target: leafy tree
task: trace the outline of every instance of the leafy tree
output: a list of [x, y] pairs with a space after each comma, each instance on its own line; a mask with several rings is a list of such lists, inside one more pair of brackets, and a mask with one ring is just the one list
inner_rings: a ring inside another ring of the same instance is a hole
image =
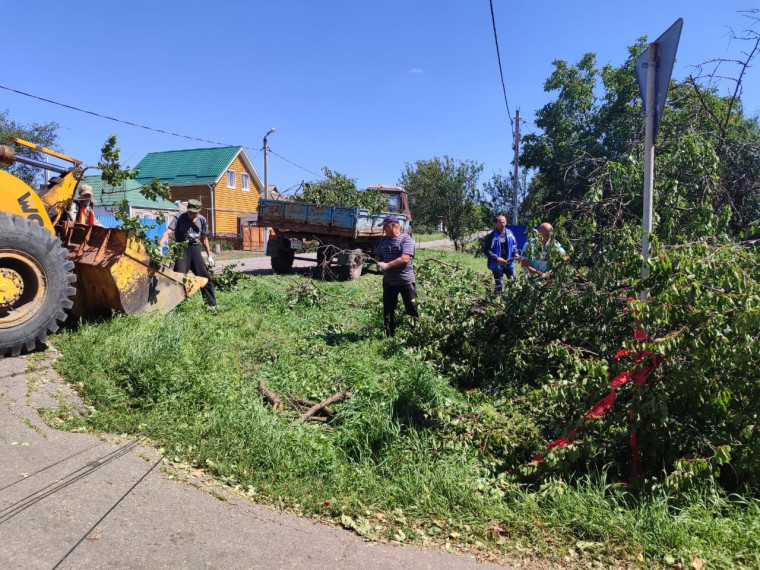
[[[514, 175], [510, 172], [506, 177], [499, 172], [492, 175], [491, 179], [483, 183], [484, 215], [485, 216], [484, 223], [490, 225], [492, 217], [497, 214], [505, 214], [510, 223], [510, 216], [513, 208], [514, 182]], [[518, 185], [518, 203], [522, 202], [526, 196], [525, 191], [527, 187], [527, 173], [524, 169], [522, 174], [519, 178]]]
[[[10, 141], [10, 137], [17, 137], [47, 148], [55, 149], [59, 126], [56, 122], [42, 123], [34, 123], [27, 125], [20, 124], [10, 118], [8, 111], [0, 112], [0, 144], [11, 146], [16, 151], [35, 158], [44, 161], [44, 155]], [[34, 188], [42, 181], [39, 169], [26, 165], [18, 163], [11, 166], [0, 165], [2, 169], [10, 172]]]
[[[139, 169], [131, 169], [120, 164], [120, 153], [121, 149], [116, 146], [117, 142], [116, 134], [112, 134], [106, 141], [101, 149], [101, 158], [97, 165], [102, 171], [101, 178], [109, 185], [113, 187], [119, 187], [127, 180], [135, 179], [139, 173]], [[148, 184], [141, 187], [139, 191], [145, 197], [150, 200], [166, 199], [171, 201], [171, 190], [169, 184], [161, 181], [157, 176]]]
[[[632, 141], [642, 138], [635, 129], [642, 121], [637, 117], [641, 110], [636, 98], [638, 94], [634, 72], [635, 58], [643, 49], [643, 39], [629, 49], [629, 57], [619, 69], [608, 66], [597, 68], [595, 54], [586, 53], [574, 67], [561, 60], [554, 61], [555, 69], [545, 84], [545, 91], [558, 91], [557, 99], [547, 104], [537, 112], [536, 124], [544, 133], [525, 135], [520, 161], [524, 167], [537, 169], [537, 175], [532, 179], [528, 197], [522, 207], [523, 215], [542, 217], [559, 204], [563, 205], [584, 199], [590, 187], [600, 176], [606, 161], [618, 158], [628, 153]], [[559, 207], [559, 214], [569, 209]]]
[[449, 238], [453, 240], [456, 249], [462, 249], [465, 238], [482, 226], [481, 204], [482, 200], [476, 184], [484, 166], [469, 160], [459, 161], [445, 156], [441, 158], [437, 157], [429, 160], [420, 160], [413, 164], [406, 163], [399, 182], [407, 191], [416, 196], [416, 202], [413, 211], [415, 221], [434, 227], [441, 220]]
[[388, 198], [376, 189], [358, 190], [356, 186], [356, 180], [324, 167], [325, 180], [314, 182], [306, 182], [302, 193], [293, 197], [294, 201], [314, 204], [362, 208], [369, 210], [372, 215], [383, 211], [387, 211], [389, 204]]
[[[643, 178], [643, 131], [642, 108], [634, 72], [635, 59], [645, 46], [641, 38], [629, 51], [629, 56], [622, 66], [597, 68], [594, 54], [586, 54], [574, 67], [561, 60], [554, 61], [555, 70], [545, 84], [546, 91], [557, 91], [557, 99], [538, 110], [536, 123], [543, 133], [526, 135], [521, 160], [524, 166], [536, 169], [527, 198], [520, 208], [524, 216], [554, 218], [575, 211], [575, 224], [585, 224], [585, 230], [596, 232], [607, 226], [616, 227], [641, 217]], [[736, 89], [722, 97], [713, 83], [703, 85], [704, 77], [700, 76], [672, 82], [657, 141], [654, 203], [655, 231], [661, 239], [672, 243], [689, 237], [730, 231], [737, 235], [758, 218], [760, 199], [760, 129], [757, 118], [746, 118], [740, 101], [741, 79], [758, 52], [760, 36], [753, 32], [744, 37], [753, 45], [738, 62], [741, 66]]]

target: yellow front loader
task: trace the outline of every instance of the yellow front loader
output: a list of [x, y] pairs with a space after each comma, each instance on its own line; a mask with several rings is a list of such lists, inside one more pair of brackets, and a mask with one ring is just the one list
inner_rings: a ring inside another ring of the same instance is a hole
[[36, 191], [12, 174], [0, 169], [0, 357], [30, 351], [45, 342], [48, 334], [57, 330], [68, 314], [80, 317], [117, 311], [131, 314], [147, 311], [167, 312], [205, 285], [206, 279], [177, 273], [152, 261], [143, 245], [132, 231], [66, 222], [65, 212], [83, 175], [81, 161], [18, 139], [12, 141], [71, 164], [63, 167], [16, 155], [10, 147], [0, 145], [0, 163], [9, 165], [18, 162], [57, 173], [43, 189]]

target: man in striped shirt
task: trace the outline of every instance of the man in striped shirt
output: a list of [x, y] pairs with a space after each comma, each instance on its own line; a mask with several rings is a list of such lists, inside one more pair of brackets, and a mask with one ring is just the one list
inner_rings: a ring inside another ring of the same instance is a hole
[[407, 233], [402, 233], [397, 217], [391, 214], [385, 217], [382, 223], [384, 234], [375, 250], [375, 258], [378, 268], [384, 273], [383, 282], [383, 297], [384, 327], [386, 336], [392, 337], [395, 332], [395, 312], [398, 302], [398, 294], [402, 297], [406, 313], [415, 318], [419, 316], [414, 300], [416, 296], [416, 288], [412, 262], [415, 247], [413, 239]]

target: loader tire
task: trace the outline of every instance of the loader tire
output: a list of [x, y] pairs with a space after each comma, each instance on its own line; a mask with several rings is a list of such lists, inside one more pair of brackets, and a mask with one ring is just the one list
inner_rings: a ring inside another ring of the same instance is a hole
[[0, 212], [0, 357], [18, 355], [23, 351], [31, 351], [44, 343], [49, 333], [57, 331], [60, 323], [66, 319], [66, 312], [73, 304], [71, 298], [75, 293], [74, 263], [68, 259], [68, 250], [45, 228], [23, 217]]

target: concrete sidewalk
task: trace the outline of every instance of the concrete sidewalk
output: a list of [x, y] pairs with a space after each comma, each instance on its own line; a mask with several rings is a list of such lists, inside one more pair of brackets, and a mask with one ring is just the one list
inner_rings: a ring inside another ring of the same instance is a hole
[[131, 439], [105, 438], [50, 429], [40, 418], [38, 408], [58, 408], [62, 402], [82, 406], [76, 395], [52, 370], [51, 350], [43, 357], [38, 355], [0, 360], [0, 568], [235, 568], [442, 568], [483, 568], [474, 558], [392, 545], [367, 543], [354, 533], [306, 519], [270, 510], [231, 494], [198, 471], [177, 471], [152, 450]]

